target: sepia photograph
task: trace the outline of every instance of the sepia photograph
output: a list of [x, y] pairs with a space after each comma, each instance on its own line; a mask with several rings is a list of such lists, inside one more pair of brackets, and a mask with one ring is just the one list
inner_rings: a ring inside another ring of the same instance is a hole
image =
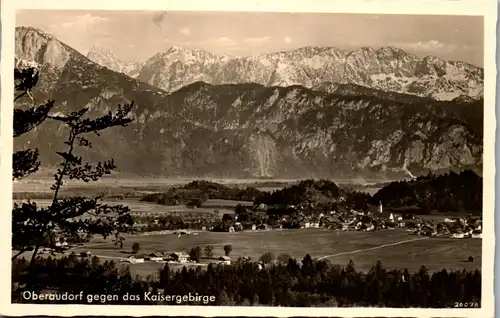
[[11, 305], [85, 305], [201, 307], [222, 306], [244, 316], [246, 308], [397, 308], [477, 310], [493, 316], [494, 188], [494, 128], [495, 68], [491, 44], [487, 46], [485, 14], [420, 13], [271, 11], [259, 10], [205, 10], [131, 9], [123, 8], [21, 8], [12, 13], [11, 89], [2, 98], [2, 132], [6, 131], [6, 109], [10, 118], [7, 153], [1, 160], [9, 183], [7, 232]]

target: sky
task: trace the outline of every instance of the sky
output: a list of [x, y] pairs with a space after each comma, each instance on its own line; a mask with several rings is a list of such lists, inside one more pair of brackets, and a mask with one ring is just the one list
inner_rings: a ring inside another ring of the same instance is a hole
[[362, 47], [378, 48], [388, 46], [398, 47], [421, 56], [432, 55], [448, 60], [463, 61], [483, 67], [483, 18], [472, 16], [404, 15], [385, 15], [326, 13], [264, 13], [260, 12], [142, 11], [68, 11], [44, 10], [44, 12], [23, 10], [16, 13], [16, 26], [33, 26], [53, 35], [70, 46], [84, 54], [94, 46], [110, 49], [118, 59], [129, 62], [144, 61], [159, 52], [164, 51], [173, 46], [177, 46], [189, 49], [202, 49], [217, 54], [247, 56], [280, 51], [285, 51], [307, 46], [329, 46], [341, 49], [354, 49]]

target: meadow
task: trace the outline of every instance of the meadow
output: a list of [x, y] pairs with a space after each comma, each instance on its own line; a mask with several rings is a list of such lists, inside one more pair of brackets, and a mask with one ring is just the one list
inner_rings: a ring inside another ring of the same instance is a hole
[[[216, 209], [222, 217], [223, 214], [234, 214], [234, 208], [237, 204], [252, 205], [252, 202], [225, 200], [207, 200], [202, 207], [194, 208], [183, 205], [178, 205], [174, 206], [155, 204], [157, 203], [139, 201], [138, 199], [125, 199], [123, 200], [103, 200], [102, 203], [112, 205], [124, 205], [129, 207], [132, 215], [146, 216], [151, 215], [171, 215], [205, 213], [213, 213]], [[43, 207], [49, 206], [53, 201], [49, 199], [35, 199], [30, 201], [35, 202], [38, 206]], [[18, 202], [21, 200], [14, 200], [14, 202]]]
[[[308, 253], [314, 258], [324, 258], [335, 264], [344, 265], [352, 259], [359, 270], [368, 271], [379, 259], [386, 268], [407, 268], [411, 271], [416, 271], [424, 264], [431, 272], [443, 269], [466, 270], [481, 269], [481, 239], [462, 239], [430, 238], [415, 236], [402, 229], [387, 230], [374, 232], [340, 231], [333, 231], [325, 229], [299, 229], [295, 230], [252, 231], [230, 233], [210, 232], [200, 232], [195, 236], [183, 236], [179, 238], [174, 234], [127, 235], [123, 248], [117, 248], [110, 240], [97, 237], [88, 245], [70, 250], [76, 252], [89, 251], [105, 260], [119, 260], [129, 255], [133, 243], [138, 242], [141, 247], [140, 254], [147, 254], [157, 251], [168, 252], [187, 251], [196, 246], [204, 247], [210, 245], [214, 247], [214, 256], [224, 256], [224, 245], [232, 245], [231, 259], [235, 260], [241, 256], [248, 256], [257, 261], [263, 253], [272, 252], [276, 257], [283, 253], [300, 260]], [[237, 204], [252, 205], [252, 202], [224, 200], [208, 200], [199, 208], [194, 209], [183, 205], [167, 206], [138, 200], [144, 193], [165, 191], [168, 187], [184, 184], [192, 180], [177, 180], [165, 179], [103, 178], [101, 182], [90, 184], [71, 182], [66, 186], [62, 194], [73, 195], [94, 195], [104, 193], [108, 195], [103, 203], [127, 205], [135, 215], [148, 215], [192, 213], [213, 213], [216, 209], [221, 214], [234, 212], [234, 208]], [[26, 198], [31, 198], [42, 206], [50, 204], [50, 193], [46, 192], [52, 181], [47, 177], [14, 183], [14, 201]], [[276, 189], [294, 181], [291, 180], [261, 181], [257, 180], [213, 180], [228, 185], [251, 185], [265, 190]], [[157, 263], [146, 263], [142, 264], [129, 264], [134, 275], [138, 274], [144, 277], [155, 272], [165, 264]], [[110, 196], [127, 194], [124, 198], [110, 198]], [[466, 262], [470, 255], [475, 258], [475, 262]], [[444, 218], [441, 214], [432, 218]]]
[[[140, 254], [147, 254], [157, 251], [168, 252], [187, 251], [196, 246], [204, 247], [211, 244], [215, 257], [224, 255], [224, 245], [229, 244], [233, 246], [230, 256], [234, 261], [241, 256], [248, 256], [257, 261], [262, 254], [272, 252], [276, 257], [283, 253], [300, 260], [308, 253], [314, 258], [324, 258], [335, 264], [346, 265], [351, 258], [355, 263], [357, 269], [367, 271], [379, 260], [386, 269], [407, 269], [415, 272], [424, 264], [431, 273], [442, 269], [465, 270], [481, 269], [481, 239], [452, 239], [419, 237], [401, 229], [387, 230], [375, 232], [337, 231], [322, 229], [299, 229], [297, 230], [250, 231], [232, 233], [200, 232], [194, 236], [180, 236], [170, 234], [148, 235], [127, 235], [122, 249], [118, 248], [109, 240], [107, 242], [97, 237], [88, 247], [75, 248], [74, 252], [89, 251], [101, 257], [117, 260], [128, 256], [134, 243], [140, 243]], [[146, 276], [155, 272], [165, 264], [146, 263], [144, 264], [131, 264], [131, 271], [142, 276]], [[469, 256], [475, 257], [475, 262], [467, 262]]]

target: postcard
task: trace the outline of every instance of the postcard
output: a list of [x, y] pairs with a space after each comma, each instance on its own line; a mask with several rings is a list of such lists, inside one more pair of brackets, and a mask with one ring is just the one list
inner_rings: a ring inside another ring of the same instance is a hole
[[2, 261], [3, 296], [1, 313], [7, 315], [257, 316], [430, 317], [493, 317], [495, 115], [496, 77], [495, 53], [496, 1], [139, 1], [46, 1], [2, 1], [2, 46], [1, 171], [4, 182], [1, 247], [12, 259]]

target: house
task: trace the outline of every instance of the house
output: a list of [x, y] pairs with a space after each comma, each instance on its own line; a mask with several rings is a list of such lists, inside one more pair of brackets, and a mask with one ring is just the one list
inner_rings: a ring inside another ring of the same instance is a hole
[[218, 258], [218, 262], [219, 264], [230, 265], [231, 263], [231, 258], [227, 256], [222, 256]]
[[160, 252], [154, 252], [149, 255], [149, 260], [154, 261], [163, 261], [164, 257], [164, 254]]
[[189, 231], [185, 230], [180, 230], [178, 231], [174, 231], [173, 234], [178, 235], [189, 235], [193, 234]]
[[235, 227], [234, 226], [230, 226], [228, 229], [228, 232], [235, 232]]
[[389, 217], [389, 220], [392, 222], [394, 222], [394, 215], [391, 213]]
[[129, 256], [128, 258], [124, 259], [122, 259], [122, 262], [127, 262], [133, 264], [140, 263], [144, 263], [144, 258], [142, 257]]
[[81, 252], [80, 255], [82, 258], [89, 257], [93, 254], [89, 251], [85, 252]]
[[258, 227], [254, 224], [252, 224], [251, 229], [253, 231], [255, 231], [257, 228]]
[[243, 230], [243, 226], [241, 222], [235, 222], [234, 227], [235, 231], [241, 231]]
[[177, 253], [172, 253], [170, 256], [175, 262], [184, 263], [189, 261], [190, 260], [190, 256], [187, 253], [183, 252], [175, 252]]
[[311, 222], [310, 225], [311, 228], [318, 228], [320, 227], [320, 223], [318, 222]]
[[59, 241], [55, 243], [55, 246], [58, 247], [67, 247], [68, 245], [69, 244], [65, 241], [61, 242]]
[[453, 233], [451, 237], [451, 238], [455, 238], [459, 239], [464, 238], [464, 233]]
[[435, 232], [434, 229], [427, 225], [425, 225], [419, 230], [419, 234], [422, 235], [430, 236]]
[[482, 233], [472, 233], [471, 237], [474, 238], [482, 238]]
[[257, 210], [260, 211], [267, 211], [267, 205], [263, 203], [262, 203], [258, 205]]
[[258, 226], [257, 229], [262, 230], [268, 230], [270, 229], [268, 225], [266, 224], [262, 224]]

